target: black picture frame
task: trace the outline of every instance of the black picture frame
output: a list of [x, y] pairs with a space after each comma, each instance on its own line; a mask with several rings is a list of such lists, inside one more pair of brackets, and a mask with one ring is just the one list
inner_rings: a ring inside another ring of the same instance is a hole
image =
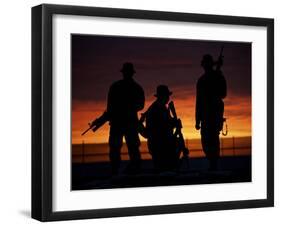
[[[43, 4], [32, 8], [32, 218], [42, 221], [71, 220], [75, 219], [98, 218], [142, 215], [157, 214], [162, 214], [186, 212], [220, 210], [265, 207], [269, 207], [274, 205], [274, 20], [266, 18], [209, 15], [169, 12], [151, 11], [124, 9], [58, 5]], [[108, 17], [127, 18], [152, 20], [173, 21], [217, 24], [236, 25], [242, 25], [263, 27], [267, 28], [267, 121], [267, 195], [266, 199], [249, 200], [185, 204], [176, 204], [153, 206], [84, 210], [79, 210], [56, 212], [52, 211], [52, 202], [53, 198], [52, 193], [52, 124], [52, 100], [53, 96], [52, 91], [52, 19], [54, 14]]]

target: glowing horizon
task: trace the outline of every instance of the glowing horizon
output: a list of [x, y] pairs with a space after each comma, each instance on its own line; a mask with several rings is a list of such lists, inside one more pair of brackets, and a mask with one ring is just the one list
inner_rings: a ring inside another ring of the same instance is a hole
[[[82, 137], [81, 135], [84, 130], [88, 128], [88, 123], [102, 114], [106, 107], [106, 102], [75, 101], [73, 102], [72, 119], [72, 144], [78, 144], [83, 142], [88, 143], [107, 143], [109, 132], [109, 125], [107, 123], [97, 131], [94, 133], [90, 131]], [[227, 118], [228, 132], [228, 138], [233, 136], [240, 137], [251, 136], [251, 97], [236, 97], [231, 95], [225, 99], [225, 117]], [[178, 116], [182, 121], [183, 127], [182, 131], [184, 135], [185, 139], [195, 139], [200, 138], [200, 132], [195, 129], [195, 118], [194, 114], [195, 110], [195, 98], [191, 97], [184, 98], [173, 98], [176, 108]], [[144, 110], [139, 113], [144, 112], [154, 100], [154, 98], [149, 98], [146, 102]], [[146, 140], [140, 135], [141, 140], [144, 141]]]

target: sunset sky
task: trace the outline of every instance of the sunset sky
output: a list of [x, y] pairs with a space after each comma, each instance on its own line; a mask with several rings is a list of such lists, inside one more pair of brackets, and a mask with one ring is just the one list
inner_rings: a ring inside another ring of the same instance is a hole
[[106, 107], [107, 92], [112, 83], [122, 78], [120, 70], [124, 62], [133, 62], [136, 72], [134, 79], [144, 88], [146, 100], [144, 112], [155, 99], [154, 95], [157, 85], [162, 84], [168, 85], [173, 94], [171, 98], [175, 104], [178, 115], [182, 120], [184, 136], [190, 139], [201, 137], [199, 133], [194, 127], [195, 123], [195, 109], [196, 83], [199, 77], [204, 73], [200, 63], [203, 55], [209, 53], [217, 60], [221, 46], [224, 45], [224, 59], [223, 72], [227, 81], [228, 95], [225, 100], [225, 116], [227, 120], [229, 131], [229, 136], [251, 136], [251, 43], [215, 42], [168, 39], [134, 38], [106, 36], [72, 35], [72, 143], [79, 143], [83, 140], [87, 143], [102, 143], [107, 142], [109, 128], [108, 123], [95, 133], [90, 132], [83, 136], [80, 134], [86, 129], [89, 122], [102, 114]]

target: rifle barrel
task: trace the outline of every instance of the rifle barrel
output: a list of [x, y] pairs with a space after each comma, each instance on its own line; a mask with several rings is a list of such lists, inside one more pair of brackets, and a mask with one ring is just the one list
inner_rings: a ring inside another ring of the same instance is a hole
[[224, 49], [224, 46], [221, 47], [220, 55], [221, 57]]
[[82, 136], [88, 132], [91, 128], [90, 126], [88, 129], [84, 131], [81, 135]]

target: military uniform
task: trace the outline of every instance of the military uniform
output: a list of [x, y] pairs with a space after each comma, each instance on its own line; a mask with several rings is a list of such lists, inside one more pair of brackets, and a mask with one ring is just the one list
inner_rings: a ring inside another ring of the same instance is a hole
[[[174, 170], [176, 166], [177, 160], [176, 152], [175, 147], [175, 138], [173, 134], [173, 130], [176, 124], [175, 120], [172, 118], [168, 109], [165, 104], [157, 99], [149, 108], [146, 114], [146, 130], [148, 141], [147, 139], [148, 148], [152, 156], [152, 158], [155, 168], [159, 171], [163, 171]], [[158, 98], [162, 98], [158, 90]], [[167, 91], [168, 95], [172, 94]]]
[[[220, 71], [216, 71], [212, 69], [205, 72], [199, 79], [197, 83], [196, 108], [196, 126], [200, 125], [201, 129], [201, 141], [203, 150], [206, 156], [210, 160], [211, 168], [216, 168], [216, 163], [220, 153], [220, 143], [219, 136], [221, 129], [222, 131], [223, 124], [224, 104], [223, 100], [226, 96], [227, 91], [225, 78]], [[212, 61], [211, 58], [208, 60]]]
[[[138, 119], [137, 112], [143, 109], [145, 100], [143, 88], [133, 80], [133, 78], [129, 77], [118, 81], [112, 84], [109, 91], [107, 103], [107, 111], [109, 119], [110, 125], [109, 145], [110, 149], [110, 159], [112, 166], [113, 173], [117, 173], [120, 165], [121, 157], [121, 149], [124, 136], [127, 146], [130, 159], [130, 167], [135, 168], [139, 168], [141, 159], [139, 148], [140, 144], [138, 133]], [[129, 65], [129, 69], [124, 63], [123, 70], [133, 70]]]

